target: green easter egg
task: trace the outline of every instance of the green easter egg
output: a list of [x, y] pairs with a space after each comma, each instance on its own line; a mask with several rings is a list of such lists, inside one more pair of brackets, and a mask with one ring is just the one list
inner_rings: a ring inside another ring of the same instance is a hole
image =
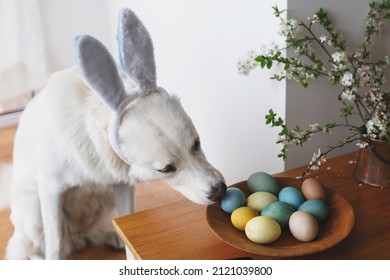
[[277, 196], [280, 190], [280, 188], [275, 178], [269, 174], [265, 172], [257, 172], [253, 174], [248, 178], [247, 183], [249, 190], [253, 193], [262, 191], [271, 193]]
[[277, 201], [270, 204], [265, 208], [262, 210], [261, 214], [262, 216], [266, 216], [271, 218], [278, 222], [280, 224], [281, 228], [285, 228], [288, 225], [289, 219], [292, 214], [295, 210], [292, 206], [287, 203], [279, 201]]

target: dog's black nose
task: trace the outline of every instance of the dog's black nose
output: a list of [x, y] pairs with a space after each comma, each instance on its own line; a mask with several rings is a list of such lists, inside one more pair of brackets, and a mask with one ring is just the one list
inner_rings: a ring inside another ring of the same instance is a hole
[[215, 186], [211, 187], [211, 189], [208, 197], [210, 201], [215, 202], [216, 202], [220, 201], [224, 194], [225, 194], [227, 187], [225, 183], [221, 181], [219, 181]]

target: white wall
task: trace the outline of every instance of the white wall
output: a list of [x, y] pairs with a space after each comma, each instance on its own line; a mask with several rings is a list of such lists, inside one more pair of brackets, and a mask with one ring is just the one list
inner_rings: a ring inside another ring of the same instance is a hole
[[[135, 11], [147, 27], [154, 42], [159, 85], [180, 97], [184, 107], [192, 119], [201, 137], [203, 148], [210, 162], [216, 166], [224, 175], [228, 184], [247, 179], [250, 174], [259, 170], [273, 173], [283, 170], [283, 161], [277, 158], [280, 147], [275, 144], [276, 132], [265, 125], [264, 117], [269, 108], [275, 108], [283, 116], [285, 108], [285, 83], [269, 80], [270, 73], [266, 71], [255, 71], [248, 77], [238, 74], [236, 67], [237, 61], [250, 50], [280, 39], [277, 34], [279, 28], [271, 7], [276, 1], [245, 1], [166, 0], [162, 1], [134, 0], [108, 0], [113, 44], [118, 11], [123, 7], [129, 7]], [[286, 1], [277, 1], [280, 9], [286, 8]]]
[[39, 0], [41, 9], [43, 31], [45, 36], [45, 40], [48, 59], [48, 70], [50, 73], [73, 66], [73, 40], [76, 35], [87, 34], [93, 35], [103, 41], [108, 41], [110, 37], [107, 8], [107, 0]]

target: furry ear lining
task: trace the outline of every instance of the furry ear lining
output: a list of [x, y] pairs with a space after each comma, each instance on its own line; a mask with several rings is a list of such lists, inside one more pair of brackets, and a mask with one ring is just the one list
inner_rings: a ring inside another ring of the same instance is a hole
[[154, 90], [156, 87], [156, 71], [153, 44], [148, 31], [140, 20], [135, 14], [134, 12], [129, 9], [122, 9], [119, 15], [117, 39], [120, 62], [122, 67], [128, 78], [132, 80], [143, 90]]
[[75, 55], [76, 65], [81, 76], [85, 83], [102, 98], [103, 101], [111, 110], [116, 111], [124, 100], [128, 97], [125, 91], [123, 83], [118, 73], [114, 59], [103, 44], [96, 39], [88, 35], [84, 35], [76, 38], [75, 41]]

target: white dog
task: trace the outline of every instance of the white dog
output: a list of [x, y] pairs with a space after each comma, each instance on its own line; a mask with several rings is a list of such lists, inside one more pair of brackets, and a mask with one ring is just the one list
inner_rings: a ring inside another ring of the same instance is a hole
[[[116, 204], [121, 215], [132, 212], [133, 186], [139, 182], [163, 180], [195, 203], [208, 204], [218, 201], [226, 190], [223, 176], [209, 164], [201, 148], [199, 137], [193, 124], [176, 97], [168, 94], [164, 89], [157, 87], [152, 43], [146, 29], [131, 10], [121, 10], [118, 38], [121, 62], [125, 73], [136, 86], [129, 91], [124, 86], [112, 57], [100, 42], [89, 36], [78, 37], [75, 43], [76, 67], [52, 75], [47, 86], [26, 108], [21, 118], [15, 139], [13, 170], [10, 192], [11, 219], [15, 229], [14, 233], [8, 244], [6, 257], [10, 259], [31, 259], [35, 258], [58, 259], [65, 258], [73, 251], [84, 247], [87, 243], [102, 244], [118, 247], [122, 245], [111, 224], [111, 220], [116, 214]], [[5, 186], [1, 186], [3, 194]]]

